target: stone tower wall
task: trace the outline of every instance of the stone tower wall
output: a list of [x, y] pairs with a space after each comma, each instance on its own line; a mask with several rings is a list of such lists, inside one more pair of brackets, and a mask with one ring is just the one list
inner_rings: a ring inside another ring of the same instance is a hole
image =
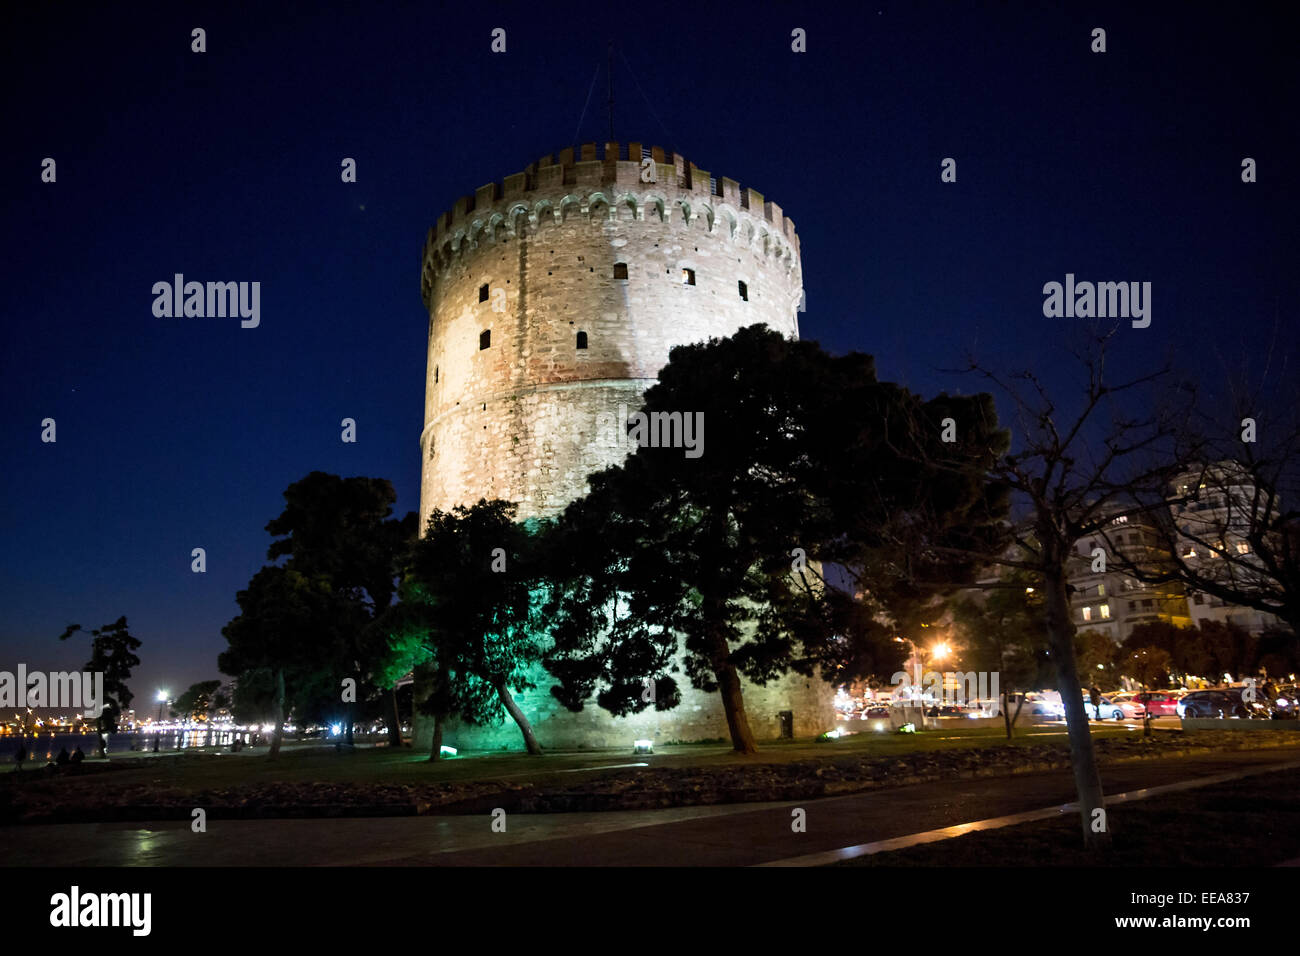
[[[422, 529], [431, 511], [492, 497], [518, 502], [520, 518], [554, 515], [587, 490], [586, 477], [628, 455], [619, 416], [636, 411], [673, 347], [729, 334], [758, 322], [796, 338], [802, 285], [799, 244], [793, 223], [774, 202], [726, 177], [713, 177], [676, 154], [638, 144], [607, 143], [599, 159], [595, 144], [564, 150], [457, 201], [428, 233], [423, 253], [421, 290], [429, 321], [420, 515]], [[728, 737], [719, 697], [692, 689], [681, 675], [683, 702], [674, 710], [614, 718], [590, 702], [579, 715], [566, 710], [547, 692], [552, 680], [538, 667], [533, 676], [540, 686], [515, 696], [544, 746], [552, 748], [630, 747], [632, 739], [693, 740]], [[764, 688], [744, 682], [745, 705], [756, 738], [780, 736], [780, 711], [793, 711], [795, 735], [806, 736], [833, 726], [832, 691], [822, 680], [791, 675]], [[517, 727], [509, 721], [495, 728], [449, 727], [446, 744], [475, 750], [522, 746]], [[416, 745], [428, 746], [432, 727], [417, 716]], [[642, 182], [645, 158], [651, 160], [654, 182]], [[578, 332], [586, 333], [587, 349], [577, 348]], [[694, 271], [694, 285], [682, 281], [687, 269]]]
[[[650, 708], [629, 717], [614, 717], [589, 700], [580, 713], [570, 712], [550, 695], [544, 678], [534, 690], [515, 693], [514, 697], [528, 717], [543, 748], [550, 750], [573, 750], [611, 748], [631, 750], [635, 739], [649, 739], [658, 744], [712, 740], [731, 741], [719, 693], [705, 693], [690, 686], [683, 674], [677, 674], [682, 700], [676, 708], [661, 712]], [[782, 735], [780, 712], [791, 711], [794, 737], [809, 737], [834, 728], [833, 688], [820, 678], [791, 674], [761, 687], [742, 678], [742, 690], [748, 722], [757, 740], [775, 740]], [[470, 750], [522, 750], [523, 740], [517, 725], [507, 716], [497, 725], [477, 728], [450, 722], [444, 732], [445, 745]], [[425, 721], [417, 726], [413, 746], [426, 751], [431, 742], [432, 727]]]
[[[565, 150], [458, 201], [428, 234], [422, 263], [422, 294], [429, 313], [428, 358], [422, 457], [421, 523], [431, 511], [495, 497], [518, 502], [520, 517], [555, 514], [586, 490], [586, 475], [623, 459], [629, 450], [597, 425], [636, 409], [674, 346], [731, 334], [742, 326], [760, 322], [795, 337], [802, 287], [797, 235], [779, 206], [725, 178], [715, 179], [678, 156], [632, 144], [620, 154], [619, 144], [608, 144], [601, 160], [590, 143], [577, 154]], [[643, 151], [654, 160], [655, 183], [641, 183]], [[682, 281], [685, 269], [694, 270], [695, 285]], [[578, 332], [586, 332], [587, 349], [577, 348]], [[616, 278], [617, 263], [626, 264], [627, 278]]]

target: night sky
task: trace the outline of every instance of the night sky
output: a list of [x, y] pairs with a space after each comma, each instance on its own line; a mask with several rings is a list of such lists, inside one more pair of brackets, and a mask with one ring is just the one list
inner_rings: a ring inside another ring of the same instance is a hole
[[[68, 622], [96, 628], [124, 614], [142, 644], [135, 705], [149, 709], [154, 691], [213, 678], [236, 593], [266, 560], [266, 522], [280, 512], [284, 487], [313, 470], [391, 478], [402, 514], [417, 507], [426, 348], [418, 265], [426, 230], [457, 198], [566, 146], [607, 139], [605, 44], [615, 41], [615, 138], [664, 146], [781, 204], [800, 234], [808, 307], [800, 331], [832, 350], [874, 353], [880, 375], [926, 393], [977, 386], [947, 373], [968, 351], [997, 369], [1029, 365], [1050, 381], [1067, 380], [1076, 320], [1043, 318], [1043, 283], [1065, 279], [1152, 282], [1152, 326], [1119, 331], [1120, 370], [1153, 367], [1169, 357], [1208, 388], [1272, 339], [1294, 353], [1297, 296], [1297, 76], [1292, 34], [1267, 6], [1074, 6], [1061, 13], [1026, 4], [700, 5], [417, 4], [205, 6], [48, 6], [7, 16], [0, 52], [6, 142], [0, 179], [4, 263], [0, 452], [0, 670], [81, 668], [89, 640], [56, 641]], [[179, 272], [196, 281], [260, 281], [261, 326], [243, 330], [237, 318], [155, 318], [151, 286]], [[358, 183], [340, 182], [342, 157], [357, 159]], [[957, 159], [957, 183], [940, 183], [942, 158]], [[1092, 28], [1106, 28], [1107, 53], [1090, 53]], [[507, 29], [507, 53], [490, 53], [490, 32]], [[340, 442], [342, 418], [357, 420], [358, 442]], [[207, 573], [190, 572], [192, 548], [206, 548]], [[1241, 182], [1242, 158], [1257, 160], [1259, 182]], [[207, 30], [207, 53], [190, 52], [192, 28]], [[57, 444], [41, 443], [42, 419], [57, 420]], [[794, 27], [807, 30], [807, 53], [790, 51]], [[57, 183], [41, 182], [43, 158], [57, 160]]]

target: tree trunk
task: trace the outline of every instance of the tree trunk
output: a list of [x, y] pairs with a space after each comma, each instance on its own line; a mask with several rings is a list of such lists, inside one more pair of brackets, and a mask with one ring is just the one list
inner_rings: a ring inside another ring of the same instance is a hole
[[[1084, 837], [1085, 847], [1093, 849], [1109, 846], [1109, 823], [1104, 814], [1104, 797], [1094, 751], [1089, 723], [1084, 707], [1081, 685], [1077, 674], [1074, 653], [1075, 626], [1070, 619], [1068, 592], [1064, 568], [1064, 554], [1044, 576], [1049, 647], [1056, 664], [1059, 692], [1062, 697], [1067, 724], [1067, 732]], [[1105, 828], [1094, 833], [1094, 815], [1097, 820], [1096, 826]]]
[[1008, 707], [1008, 692], [1004, 690], [1002, 694], [1002, 705], [1001, 709], [1004, 720], [1006, 737], [1009, 741], [1013, 735], [1012, 730], [1013, 722]]
[[403, 745], [400, 714], [397, 697], [397, 690], [394, 686], [389, 693], [389, 697], [391, 705], [391, 714], [389, 720], [389, 742], [392, 747], [399, 748]]
[[430, 752], [429, 761], [435, 761], [440, 760], [444, 729], [445, 715], [441, 714], [434, 715], [435, 722]]
[[[752, 755], [758, 752], [745, 710], [740, 679], [730, 655], [730, 651], [725, 634], [720, 628], [714, 626], [708, 636], [710, 643], [710, 662], [718, 685], [734, 751], [746, 755]], [[708, 596], [707, 591], [701, 611], [706, 623], [725, 621], [725, 603]]]
[[275, 726], [269, 754], [273, 758], [278, 756], [282, 744], [284, 721], [285, 686], [283, 670], [277, 668], [274, 673], [274, 688], [273, 713]]
[[532, 755], [542, 755], [543, 751], [534, 734], [529, 722], [510, 694], [504, 681], [497, 682], [496, 689], [499, 697], [508, 712], [518, 725], [523, 736], [528, 753]]
[[354, 745], [354, 733], [355, 703], [351, 702], [347, 704], [346, 713], [346, 720], [345, 743], [351, 749]]
[[739, 676], [731, 661], [726, 661], [715, 667], [715, 676], [718, 681], [730, 735], [736, 752], [748, 755], [758, 753], [753, 735], [747, 719]]

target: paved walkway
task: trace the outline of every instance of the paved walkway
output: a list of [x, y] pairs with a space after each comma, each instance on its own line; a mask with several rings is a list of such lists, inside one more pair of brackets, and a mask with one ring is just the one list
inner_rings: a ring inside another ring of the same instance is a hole
[[[142, 866], [227, 865], [393, 865], [508, 866], [587, 865], [676, 866], [769, 864], [986, 820], [1066, 805], [1074, 799], [1072, 776], [1067, 769], [1002, 778], [946, 781], [817, 800], [629, 812], [509, 815], [504, 833], [493, 832], [490, 815], [312, 820], [208, 821], [207, 833], [193, 833], [185, 822], [47, 825], [7, 827], [0, 837], [0, 862], [7, 865]], [[1103, 769], [1103, 780], [1110, 793], [1203, 780], [1221, 774], [1296, 766], [1295, 751], [1248, 751], [1141, 762]], [[792, 809], [806, 810], [807, 832], [791, 832]]]

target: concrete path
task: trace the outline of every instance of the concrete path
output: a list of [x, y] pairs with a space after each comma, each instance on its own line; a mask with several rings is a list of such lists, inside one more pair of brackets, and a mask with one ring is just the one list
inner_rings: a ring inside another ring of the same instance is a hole
[[[194, 833], [184, 822], [18, 826], [0, 830], [0, 864], [27, 866], [341, 865], [556, 866], [589, 865], [666, 866], [751, 865], [778, 862], [1067, 804], [1075, 798], [1070, 771], [1062, 770], [1002, 778], [947, 781], [816, 800], [632, 812], [508, 815], [505, 833], [493, 832], [491, 815], [318, 820], [208, 821], [207, 833]], [[1263, 750], [1147, 761], [1102, 769], [1108, 793], [1199, 781], [1221, 774], [1295, 766], [1296, 752]], [[807, 832], [791, 832], [792, 809], [806, 810]]]

